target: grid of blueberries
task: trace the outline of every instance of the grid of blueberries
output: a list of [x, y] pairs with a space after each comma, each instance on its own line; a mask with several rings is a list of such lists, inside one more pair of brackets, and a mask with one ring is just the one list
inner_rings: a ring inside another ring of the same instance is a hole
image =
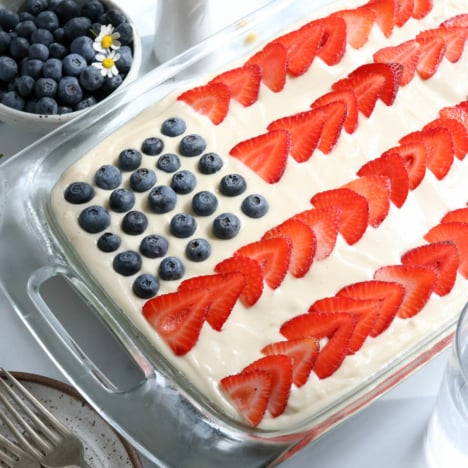
[[[209, 239], [194, 237], [198, 217], [210, 217], [212, 237], [225, 240], [232, 239], [240, 232], [242, 214], [251, 218], [259, 218], [265, 215], [269, 208], [267, 200], [260, 194], [247, 194], [246, 179], [239, 174], [232, 173], [221, 176], [219, 172], [223, 166], [223, 158], [216, 153], [207, 151], [206, 141], [200, 134], [187, 134], [185, 120], [173, 116], [162, 123], [159, 136], [148, 137], [142, 141], [140, 148], [126, 148], [119, 153], [115, 164], [103, 164], [93, 175], [93, 181], [75, 181], [65, 188], [64, 197], [67, 202], [74, 204], [88, 204], [78, 215], [79, 227], [90, 234], [100, 234], [97, 241], [97, 248], [104, 252], [113, 253], [113, 268], [119, 274], [126, 276], [137, 275], [133, 283], [133, 292], [140, 298], [149, 299], [157, 294], [161, 281], [180, 280], [185, 274], [184, 261], [202, 262], [210, 256], [212, 248]], [[169, 239], [160, 232], [148, 232], [148, 216], [170, 213], [175, 210], [178, 197], [190, 197], [190, 211], [173, 213], [168, 227]], [[195, 172], [215, 177], [216, 194], [205, 190], [197, 191], [197, 174], [182, 167], [184, 158], [198, 158]], [[239, 213], [221, 212], [219, 197], [239, 197]], [[129, 250], [121, 251], [121, 235], [142, 236], [138, 251]], [[181, 239], [187, 239], [184, 252], [178, 257], [167, 254], [171, 236]], [[179, 137], [177, 154], [164, 152], [164, 138]], [[143, 258], [158, 259], [159, 263], [154, 272], [141, 273]], [[91, 204], [97, 189], [109, 192], [106, 206]], [[123, 214], [119, 233], [108, 231], [113, 213]], [[147, 213], [134, 209], [136, 199], [135, 194], [141, 194], [146, 197]], [[158, 170], [171, 175], [169, 184], [158, 184]], [[143, 155], [155, 157], [154, 167], [142, 167]], [[126, 171], [129, 175], [127, 183], [123, 183], [123, 175]]]
[[[108, 8], [105, 3], [98, 0], [89, 0], [80, 6], [75, 0], [26, 0], [22, 9], [18, 12], [5, 8], [0, 8], [0, 103], [20, 111], [46, 115], [67, 113], [86, 108], [103, 99], [120, 86], [131, 66], [133, 59], [133, 30], [123, 13], [116, 9]], [[119, 56], [112, 76], [106, 75], [96, 66], [96, 51], [93, 45], [103, 26], [110, 25], [119, 42], [118, 52]]]

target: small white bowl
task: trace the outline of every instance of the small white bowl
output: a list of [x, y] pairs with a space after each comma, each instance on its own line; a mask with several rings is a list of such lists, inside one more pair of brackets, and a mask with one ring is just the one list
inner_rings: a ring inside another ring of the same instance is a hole
[[[50, 115], [44, 115], [25, 112], [14, 109], [0, 103], [0, 122], [13, 126], [19, 127], [37, 134], [45, 134], [55, 129], [61, 125], [69, 121], [86, 111], [85, 109], [64, 114]], [[141, 40], [135, 24], [130, 15], [120, 6], [118, 1], [110, 0], [100, 0], [110, 8], [114, 8], [118, 9], [124, 13], [133, 29], [134, 38], [133, 43], [133, 58], [131, 67], [122, 83], [118, 89], [135, 80], [138, 76], [142, 61], [142, 51]], [[24, 2], [18, 2], [18, 0], [0, 0], [0, 8], [8, 8], [18, 11]], [[84, 4], [86, 0], [76, 0], [79, 5]], [[113, 92], [103, 100], [104, 102]]]

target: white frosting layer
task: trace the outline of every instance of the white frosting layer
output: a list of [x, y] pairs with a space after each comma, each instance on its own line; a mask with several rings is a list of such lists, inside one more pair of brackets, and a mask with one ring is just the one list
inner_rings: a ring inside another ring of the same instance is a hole
[[[402, 252], [424, 243], [423, 236], [449, 210], [464, 206], [467, 202], [468, 162], [456, 160], [446, 178], [439, 182], [428, 170], [422, 184], [411, 193], [401, 210], [392, 205], [389, 215], [378, 229], [369, 228], [361, 240], [351, 248], [340, 236], [332, 255], [324, 261], [316, 262], [304, 279], [298, 280], [288, 275], [278, 290], [272, 291], [267, 287], [255, 307], [248, 310], [238, 303], [220, 333], [205, 324], [196, 347], [184, 357], [176, 357], [142, 317], [141, 310], [144, 301], [135, 297], [131, 291], [133, 277], [127, 278], [114, 273], [112, 267], [113, 254], [101, 253], [95, 246], [98, 235], [87, 234], [78, 227], [77, 218], [83, 206], [72, 206], [63, 200], [63, 189], [74, 180], [91, 181], [96, 168], [105, 163], [116, 163], [120, 150], [131, 147], [139, 148], [144, 138], [152, 136], [167, 117], [182, 116], [188, 123], [187, 133], [201, 133], [208, 142], [207, 151], [214, 151], [223, 156], [224, 166], [219, 176], [203, 176], [194, 168], [198, 158], [183, 158], [184, 167], [197, 173], [198, 184], [196, 189], [217, 192], [217, 184], [222, 175], [237, 172], [246, 177], [249, 193], [263, 193], [267, 198], [271, 208], [264, 218], [253, 220], [243, 216], [241, 233], [231, 241], [215, 240], [210, 233], [211, 219], [196, 218], [199, 223], [195, 237], [209, 237], [213, 250], [211, 257], [203, 263], [184, 262], [188, 270], [184, 278], [213, 272], [214, 266], [241, 246], [260, 238], [264, 232], [294, 214], [311, 207], [309, 200], [317, 192], [339, 186], [353, 179], [360, 166], [398, 143], [400, 138], [437, 117], [439, 109], [466, 99], [468, 92], [468, 51], [456, 65], [444, 60], [435, 76], [426, 82], [416, 76], [410, 84], [400, 90], [394, 104], [389, 108], [379, 101], [370, 119], [361, 117], [357, 131], [352, 135], [343, 132], [336, 148], [328, 157], [317, 151], [307, 163], [299, 164], [289, 157], [285, 174], [280, 183], [270, 186], [241, 163], [228, 156], [229, 150], [238, 142], [265, 132], [268, 123], [280, 117], [306, 110], [315, 99], [329, 90], [331, 84], [361, 64], [372, 61], [372, 54], [380, 48], [412, 38], [421, 30], [438, 26], [442, 20], [467, 10], [458, 0], [435, 0], [433, 11], [423, 21], [410, 20], [387, 40], [375, 25], [368, 43], [358, 51], [348, 48], [345, 57], [337, 66], [329, 67], [317, 58], [308, 72], [299, 78], [289, 79], [284, 91], [274, 94], [262, 84], [259, 101], [247, 109], [232, 101], [228, 117], [217, 127], [172, 96], [151, 107], [97, 147], [66, 171], [52, 194], [53, 208], [67, 237], [102, 286], [142, 332], [205, 394], [225, 411], [236, 417], [236, 413], [220, 392], [218, 382], [224, 376], [238, 371], [261, 356], [260, 351], [266, 344], [284, 339], [278, 330], [286, 319], [305, 312], [316, 299], [334, 295], [344, 285], [372, 278], [373, 272], [382, 265], [399, 264]], [[285, 414], [273, 419], [266, 416], [260, 427], [268, 429], [291, 428], [354, 387], [427, 335], [435, 331], [449, 318], [459, 313], [466, 299], [467, 284], [459, 276], [453, 291], [442, 299], [433, 295], [424, 310], [410, 320], [396, 319], [388, 330], [376, 339], [369, 338], [358, 353], [346, 358], [342, 366], [329, 378], [321, 380], [312, 375], [308, 383], [299, 389], [294, 387]], [[167, 224], [174, 213], [189, 210], [192, 194], [178, 197], [177, 209], [167, 215], [149, 216], [150, 227], [142, 236], [124, 237], [121, 250], [136, 249], [145, 234], [160, 232], [161, 218], [167, 223], [162, 234], [168, 234]], [[217, 212], [230, 211], [239, 212], [240, 199], [219, 196], [220, 207]], [[170, 237], [170, 254], [182, 257], [187, 240]], [[318, 18], [356, 2], [337, 3], [312, 15]], [[96, 196], [90, 203], [107, 205], [108, 191], [97, 189]], [[156, 272], [158, 260], [143, 259], [142, 272]], [[110, 231], [119, 232], [122, 215], [112, 213]], [[166, 139], [165, 152], [175, 152], [180, 138]], [[160, 294], [176, 290], [179, 282], [162, 282]], [[137, 198], [134, 209], [146, 211], [146, 193]], [[158, 184], [169, 183], [171, 175], [158, 171]], [[145, 156], [142, 167], [154, 168], [156, 158]], [[124, 187], [130, 174], [124, 173]]]

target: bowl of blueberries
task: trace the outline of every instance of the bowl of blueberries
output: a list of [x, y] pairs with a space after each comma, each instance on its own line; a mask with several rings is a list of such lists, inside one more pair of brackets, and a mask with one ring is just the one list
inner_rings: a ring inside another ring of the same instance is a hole
[[60, 126], [111, 95], [115, 90], [135, 79], [138, 75], [141, 64], [141, 44], [138, 33], [131, 18], [113, 0], [1, 0], [0, 5], [0, 121], [12, 125], [21, 127], [36, 133], [44, 134]]

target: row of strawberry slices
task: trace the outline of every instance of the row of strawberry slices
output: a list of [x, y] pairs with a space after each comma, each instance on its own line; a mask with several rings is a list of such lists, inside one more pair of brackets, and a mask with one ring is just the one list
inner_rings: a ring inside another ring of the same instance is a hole
[[401, 27], [411, 18], [420, 19], [426, 16], [432, 8], [432, 0], [371, 0], [365, 4], [356, 8], [338, 11], [326, 17], [312, 21], [297, 29], [271, 41], [261, 50], [247, 60], [244, 66], [229, 70], [217, 76], [207, 84], [190, 89], [179, 95], [178, 99], [187, 103], [200, 113], [207, 116], [216, 126], [225, 119], [232, 98], [245, 107], [252, 105], [257, 101], [261, 82], [273, 92], [281, 92], [285, 85], [287, 75], [295, 77], [305, 74], [317, 56], [329, 66], [337, 65], [344, 56], [347, 44], [357, 49], [363, 46], [367, 41], [372, 27], [377, 24], [386, 37], [390, 36], [395, 26]]
[[269, 344], [262, 349], [264, 356], [250, 364], [241, 371], [221, 379], [220, 384], [238, 411], [251, 426], [258, 426], [267, 411], [273, 418], [281, 415], [286, 407], [292, 386], [300, 387], [307, 382], [312, 372], [321, 379], [328, 377], [338, 369], [346, 357], [358, 351], [368, 336], [376, 337], [387, 328], [396, 316], [406, 319], [415, 315], [423, 309], [432, 293], [443, 296], [452, 290], [458, 273], [468, 280], [468, 208], [464, 207], [447, 213], [438, 225], [429, 230], [424, 237], [428, 243], [407, 251], [401, 258], [401, 264], [385, 266], [376, 270], [372, 279], [345, 286], [333, 296], [318, 300], [311, 305], [306, 313], [294, 317], [283, 324], [279, 330], [286, 340]]
[[176, 292], [158, 296], [146, 302], [143, 308], [143, 315], [177, 356], [185, 354], [195, 346], [205, 320], [216, 330], [221, 330], [238, 299], [247, 307], [253, 306], [263, 294], [264, 284], [274, 290], [280, 286], [288, 271], [295, 277], [300, 278], [307, 273], [315, 260], [322, 260], [332, 253], [339, 233], [350, 246], [358, 241], [369, 226], [378, 227], [387, 215], [391, 202], [399, 208], [404, 204], [410, 190], [415, 189], [424, 175], [426, 168], [433, 170], [433, 161], [444, 168], [443, 172], [433, 171], [438, 178], [444, 178], [456, 155], [461, 161], [468, 153], [468, 100], [455, 106], [442, 109], [437, 119], [429, 123], [420, 131], [409, 134], [400, 141], [400, 145], [385, 152], [379, 157], [365, 164], [358, 172], [358, 177], [342, 187], [317, 193], [311, 199], [314, 208], [296, 214], [265, 233], [260, 240], [244, 245], [231, 256], [216, 265], [214, 274], [190, 278], [182, 282]]
[[275, 183], [280, 180], [285, 171], [289, 153], [299, 164], [308, 161], [317, 149], [325, 154], [330, 154], [344, 129], [350, 135], [357, 129], [359, 112], [366, 118], [371, 117], [378, 99], [389, 107], [394, 103], [400, 86], [405, 86], [412, 80], [417, 72], [425, 80], [431, 78], [436, 72], [444, 57], [453, 63], [461, 59], [468, 37], [468, 13], [446, 20], [440, 27], [419, 33], [416, 38], [395, 46], [383, 48], [374, 54], [375, 62], [362, 65], [331, 86], [331, 91], [315, 100], [311, 105], [311, 109], [275, 120], [268, 125], [267, 132], [236, 144], [230, 151], [230, 155], [239, 160], [269, 183]]

